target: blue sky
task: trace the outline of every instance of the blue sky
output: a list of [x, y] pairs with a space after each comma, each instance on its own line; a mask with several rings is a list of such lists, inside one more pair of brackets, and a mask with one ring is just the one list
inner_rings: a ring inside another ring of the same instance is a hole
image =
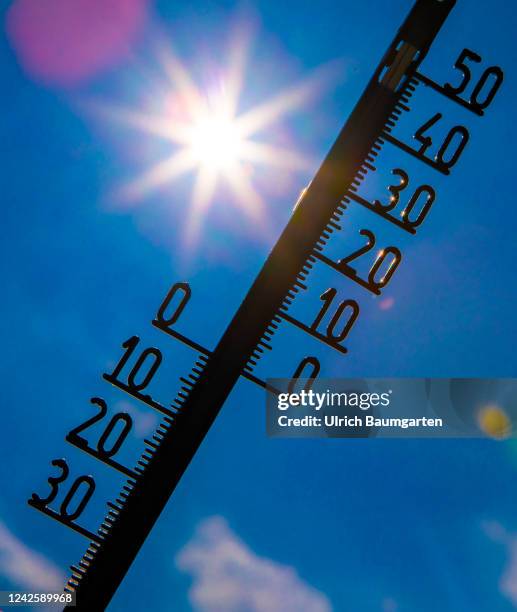
[[[101, 394], [113, 410], [129, 410], [135, 421], [135, 437], [120, 455], [130, 463], [157, 422], [150, 409], [103, 382], [100, 374], [113, 368], [121, 354], [121, 343], [134, 334], [164, 351], [167, 368], [152, 390], [164, 403], [174, 395], [177, 377], [189, 371], [196, 355], [152, 328], [150, 322], [172, 282], [189, 280], [194, 294], [177, 328], [209, 348], [214, 346], [286, 221], [301, 189], [308, 183], [412, 3], [406, 0], [333, 3], [258, 2], [239, 5], [229, 2], [134, 2], [137, 23], [119, 54], [109, 47], [109, 63], [72, 64], [39, 65], [13, 21], [13, 10], [30, 11], [30, 0], [3, 4], [0, 68], [4, 85], [0, 106], [3, 213], [1, 251], [3, 289], [2, 350], [2, 463], [0, 477], [0, 587], [24, 589], [54, 584], [83, 553], [87, 541], [26, 506], [32, 490], [44, 495], [52, 458], [66, 456], [73, 474], [93, 473], [98, 483], [95, 499], [82, 518], [92, 530], [121, 481], [110, 470], [64, 442], [65, 433], [92, 414], [88, 398]], [[385, 611], [480, 610], [507, 611], [517, 607], [517, 524], [513, 483], [517, 475], [517, 451], [512, 442], [404, 440], [267, 440], [263, 393], [240, 380], [109, 609], [214, 610], [213, 582], [232, 586], [232, 567], [239, 567], [241, 591], [267, 590], [275, 602], [286, 588], [300, 596], [291, 609]], [[399, 164], [437, 186], [437, 202], [416, 236], [404, 237], [356, 208], [349, 210], [351, 228], [366, 220], [399, 242], [405, 258], [382, 298], [372, 298], [321, 268], [315, 277], [313, 292], [335, 283], [362, 302], [361, 320], [350, 335], [347, 357], [322, 350], [286, 326], [275, 338], [275, 352], [256, 369], [261, 376], [289, 376], [302, 355], [317, 349], [327, 376], [515, 376], [515, 301], [513, 145], [517, 137], [513, 111], [516, 88], [514, 53], [515, 11], [512, 2], [493, 0], [488, 13], [482, 4], [459, 0], [421, 71], [442, 83], [456, 75], [450, 66], [465, 46], [481, 54], [487, 65], [502, 65], [506, 81], [483, 119], [455, 109], [429, 92], [417, 92], [412, 120], [400, 125], [401, 135], [436, 112], [469, 126], [472, 140], [449, 178], [443, 179], [386, 147], [384, 165]], [[228, 189], [219, 188], [204, 219], [199, 241], [186, 249], [184, 237], [194, 179], [190, 173], [129, 205], [112, 198], [118, 187], [167, 155], [171, 144], [100, 116], [91, 108], [108, 103], [136, 109], [151, 107], [164, 89], [153, 43], [165, 39], [202, 88], [221, 77], [231, 41], [243, 31], [250, 32], [251, 43], [239, 109], [244, 111], [324, 71], [320, 84], [297, 108], [264, 128], [260, 139], [298, 151], [310, 160], [306, 168], [288, 172], [274, 167], [251, 168], [252, 179], [263, 202], [267, 231], [247, 217]], [[384, 196], [382, 171], [362, 186], [363, 193]], [[328, 246], [335, 256], [352, 248], [352, 231]], [[314, 317], [314, 301], [295, 304], [299, 316]], [[250, 597], [233, 609], [259, 610]], [[296, 569], [281, 582], [285, 566]]]

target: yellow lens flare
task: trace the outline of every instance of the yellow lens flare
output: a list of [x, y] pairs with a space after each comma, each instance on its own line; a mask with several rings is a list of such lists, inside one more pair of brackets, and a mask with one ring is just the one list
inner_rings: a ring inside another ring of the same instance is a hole
[[314, 169], [314, 161], [287, 147], [281, 147], [265, 142], [263, 134], [260, 141], [253, 140], [255, 136], [297, 109], [316, 95], [335, 73], [335, 64], [318, 69], [311, 77], [263, 102], [239, 115], [238, 109], [245, 73], [247, 41], [240, 38], [230, 48], [227, 72], [215, 91], [208, 91], [197, 86], [186, 68], [165, 44], [157, 47], [157, 57], [167, 79], [166, 87], [168, 106], [158, 114], [107, 104], [92, 103], [89, 107], [107, 119], [116, 121], [171, 143], [171, 154], [119, 188], [114, 196], [120, 202], [133, 205], [154, 191], [190, 172], [194, 173], [191, 202], [187, 212], [185, 240], [192, 244], [198, 236], [204, 215], [213, 202], [218, 185], [221, 181], [230, 189], [239, 208], [260, 231], [266, 229], [265, 207], [252, 182], [253, 170], [256, 165], [266, 165], [289, 172], [296, 172]]
[[501, 440], [502, 439], [508, 438], [512, 430], [512, 423], [505, 411], [496, 405], [489, 405], [479, 410], [477, 417], [479, 427], [486, 435], [492, 438]]

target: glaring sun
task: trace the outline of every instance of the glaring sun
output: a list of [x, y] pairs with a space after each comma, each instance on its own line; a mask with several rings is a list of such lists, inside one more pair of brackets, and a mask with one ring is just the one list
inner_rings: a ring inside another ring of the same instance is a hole
[[267, 164], [290, 171], [311, 168], [309, 160], [291, 149], [257, 141], [253, 137], [313, 96], [329, 75], [327, 70], [320, 71], [311, 78], [240, 114], [237, 110], [244, 77], [245, 47], [241, 44], [234, 46], [230, 54], [229, 66], [215, 91], [199, 88], [179, 60], [165, 46], [159, 49], [160, 63], [168, 78], [164, 99], [170, 102], [158, 113], [147, 113], [130, 109], [104, 105], [95, 107], [104, 115], [171, 142], [171, 154], [146, 170], [121, 189], [118, 195], [123, 200], [138, 200], [156, 189], [188, 172], [195, 172], [191, 204], [188, 209], [187, 223], [184, 234], [188, 242], [193, 242], [197, 236], [204, 213], [213, 200], [219, 182], [224, 181], [234, 194], [241, 209], [256, 223], [263, 221], [263, 202], [250, 181], [250, 165]]
[[222, 114], [201, 119], [192, 126], [189, 138], [189, 146], [192, 157], [197, 160], [198, 164], [208, 169], [212, 168], [219, 173], [229, 172], [235, 169], [245, 149], [245, 142], [233, 118]]

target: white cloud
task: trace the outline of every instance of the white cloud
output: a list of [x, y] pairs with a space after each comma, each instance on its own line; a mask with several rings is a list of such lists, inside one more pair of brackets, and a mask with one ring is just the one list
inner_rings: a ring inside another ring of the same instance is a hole
[[29, 548], [18, 539], [7, 527], [4, 523], [0, 520], [0, 573], [18, 586], [29, 590], [50, 592], [52, 591], [61, 592], [65, 582], [65, 577], [62, 572], [43, 556]]
[[135, 435], [140, 438], [144, 438], [151, 435], [156, 429], [159, 423], [159, 419], [157, 415], [150, 410], [142, 410], [138, 408], [133, 404], [127, 401], [123, 400], [115, 403], [115, 408], [117, 412], [127, 412], [132, 417], [134, 430]]
[[503, 525], [495, 521], [490, 521], [483, 524], [484, 531], [491, 539], [502, 544], [506, 547], [508, 556], [508, 561], [499, 582], [499, 586], [502, 593], [517, 607], [517, 534], [508, 532]]
[[224, 519], [220, 517], [212, 517], [202, 522], [191, 541], [180, 551], [176, 558], [176, 564], [182, 570], [191, 574], [194, 581], [189, 593], [191, 603], [195, 610], [202, 612], [300, 612], [330, 612], [332, 606], [326, 596], [303, 581], [293, 568], [282, 565], [266, 558], [257, 556], [231, 530]]
[[382, 611], [385, 612], [397, 612], [398, 608], [398, 604], [397, 603], [394, 599], [390, 597], [387, 597], [383, 599], [382, 606]]

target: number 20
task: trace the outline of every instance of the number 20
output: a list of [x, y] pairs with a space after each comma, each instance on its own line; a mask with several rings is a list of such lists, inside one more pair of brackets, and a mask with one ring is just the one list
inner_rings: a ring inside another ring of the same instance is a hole
[[[97, 450], [100, 456], [106, 458], [110, 458], [116, 454], [125, 440], [131, 429], [132, 425], [132, 419], [130, 415], [126, 413], [117, 413], [112, 418], [97, 442]], [[95, 397], [89, 401], [99, 407], [99, 413], [95, 415], [77, 427], [70, 431], [66, 438], [67, 441], [81, 448], [88, 448], [88, 441], [78, 434], [103, 419], [107, 413], [107, 406], [105, 400]], [[122, 423], [122, 427], [119, 431], [117, 436], [108, 448], [106, 444], [119, 422]]]

